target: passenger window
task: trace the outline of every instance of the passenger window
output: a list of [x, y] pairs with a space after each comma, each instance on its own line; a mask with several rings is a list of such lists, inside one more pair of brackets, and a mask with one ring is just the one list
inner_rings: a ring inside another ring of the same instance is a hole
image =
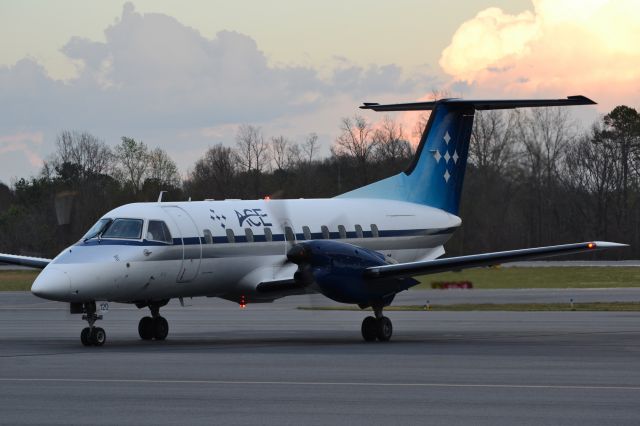
[[330, 239], [330, 233], [328, 227], [324, 225], [321, 226], [322, 235], [323, 239]]
[[347, 237], [347, 235], [345, 226], [341, 225], [338, 226], [339, 235], [340, 239], [346, 239]]
[[113, 222], [102, 235], [102, 238], [111, 238], [134, 239], [140, 239], [143, 225], [143, 220], [139, 219], [115, 219]]
[[213, 244], [213, 237], [211, 231], [208, 229], [204, 229], [203, 232], [206, 244]]
[[361, 225], [356, 224], [355, 226], [356, 236], [358, 238], [363, 238], [363, 230]]
[[264, 229], [265, 241], [270, 242], [273, 240], [273, 237], [271, 229], [269, 227], [265, 227]]
[[305, 240], [310, 240], [312, 239], [310, 229], [308, 226], [303, 226], [303, 232]]
[[254, 236], [253, 231], [249, 228], [245, 228], [245, 233], [246, 241], [249, 242], [254, 242]]
[[371, 228], [372, 236], [373, 238], [377, 238], [379, 237], [379, 233], [377, 225], [373, 224], [371, 224]]
[[294, 242], [295, 240], [295, 235], [291, 226], [285, 226], [285, 235], [286, 241], [290, 242]]
[[226, 232], [227, 237], [227, 241], [230, 243], [234, 243], [235, 241], [235, 237], [234, 233], [232, 229], [227, 229]]
[[158, 241], [168, 243], [172, 243], [173, 241], [169, 230], [165, 222], [161, 221], [154, 220], [150, 220], [147, 230], [147, 234], [146, 239], [150, 241]]

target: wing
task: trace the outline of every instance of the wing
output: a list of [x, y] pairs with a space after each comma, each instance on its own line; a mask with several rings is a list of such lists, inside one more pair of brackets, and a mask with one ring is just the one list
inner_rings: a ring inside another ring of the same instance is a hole
[[0, 262], [17, 265], [26, 266], [34, 268], [43, 269], [50, 263], [52, 259], [15, 255], [6, 254], [0, 253]]
[[364, 277], [371, 280], [386, 278], [401, 278], [483, 266], [493, 265], [502, 263], [579, 253], [628, 246], [624, 244], [595, 241], [571, 244], [541, 247], [507, 251], [487, 253], [415, 262], [378, 266], [365, 269]]

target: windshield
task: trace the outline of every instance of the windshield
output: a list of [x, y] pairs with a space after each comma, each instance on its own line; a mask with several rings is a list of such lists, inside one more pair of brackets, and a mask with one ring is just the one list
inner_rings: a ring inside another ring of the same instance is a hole
[[143, 220], [139, 219], [115, 219], [102, 235], [102, 238], [112, 238], [135, 239], [140, 239], [143, 225]]
[[94, 224], [87, 233], [83, 236], [83, 240], [88, 240], [96, 237], [102, 233], [108, 226], [111, 222], [111, 219], [107, 218], [103, 218]]

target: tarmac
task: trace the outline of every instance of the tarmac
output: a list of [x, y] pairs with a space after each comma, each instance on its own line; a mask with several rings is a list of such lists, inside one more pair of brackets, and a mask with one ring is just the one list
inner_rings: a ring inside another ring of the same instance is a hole
[[[78, 335], [85, 325], [78, 315], [68, 315], [65, 304], [40, 300], [25, 292], [0, 293], [0, 425], [46, 424], [189, 424], [366, 425], [389, 424], [505, 425], [636, 425], [640, 423], [640, 312], [388, 312], [395, 328], [391, 343], [366, 343], [361, 340], [360, 323], [366, 313], [351, 311], [305, 311], [296, 307], [331, 303], [320, 296], [291, 297], [267, 305], [249, 304], [246, 309], [218, 299], [188, 299], [186, 308], [173, 301], [161, 311], [170, 323], [170, 334], [165, 342], [141, 341], [137, 334], [137, 322], [148, 311], [114, 303], [99, 325], [108, 333], [105, 347], [82, 347]], [[395, 303], [458, 303], [462, 300], [526, 301], [566, 299], [570, 294], [548, 290], [440, 290], [403, 292]], [[572, 290], [571, 295], [581, 302], [590, 298], [640, 301], [640, 289]]]

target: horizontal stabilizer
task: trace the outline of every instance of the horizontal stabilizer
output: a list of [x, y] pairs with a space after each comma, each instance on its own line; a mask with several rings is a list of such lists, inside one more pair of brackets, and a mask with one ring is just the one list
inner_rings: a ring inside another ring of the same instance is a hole
[[364, 109], [370, 109], [376, 111], [405, 111], [428, 110], [433, 110], [437, 104], [453, 104], [463, 106], [467, 105], [477, 110], [512, 109], [517, 108], [559, 106], [586, 105], [591, 105], [597, 103], [586, 97], [579, 94], [575, 96], [570, 96], [565, 99], [535, 99], [513, 100], [470, 100], [453, 98], [427, 102], [421, 102], [394, 104], [365, 103], [359, 108]]
[[559, 245], [489, 253], [438, 259], [426, 261], [395, 264], [367, 268], [364, 272], [364, 276], [369, 279], [388, 278], [399, 278], [450, 271], [517, 261], [580, 253], [585, 252], [613, 248], [627, 247], [626, 244], [607, 242], [596, 241], [589, 242]]
[[16, 265], [24, 266], [41, 269], [45, 268], [51, 261], [51, 259], [48, 259], [36, 257], [32, 257], [16, 255], [4, 254], [0, 253], [0, 262]]

